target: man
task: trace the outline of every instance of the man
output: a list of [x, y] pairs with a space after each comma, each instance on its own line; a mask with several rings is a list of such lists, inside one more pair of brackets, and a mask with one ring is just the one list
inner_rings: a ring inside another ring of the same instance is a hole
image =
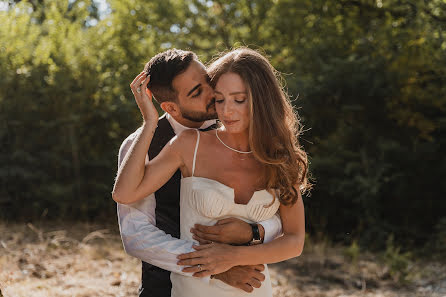
[[[171, 291], [170, 272], [186, 274], [181, 271], [182, 267], [177, 265], [176, 255], [193, 251], [191, 242], [179, 239], [179, 199], [181, 174], [179, 169], [168, 182], [155, 193], [138, 202], [131, 205], [118, 204], [118, 215], [121, 235], [126, 252], [142, 260], [142, 282], [140, 297], [169, 297]], [[214, 93], [204, 66], [192, 52], [173, 49], [158, 54], [147, 63], [144, 70], [151, 76], [148, 87], [166, 114], [160, 118], [146, 160], [153, 159], [170, 139], [185, 129], [191, 128], [210, 129], [215, 122], [216, 115], [214, 103]], [[281, 233], [281, 220], [277, 217], [253, 226], [238, 219], [227, 219], [219, 221], [216, 226], [197, 226], [192, 231], [200, 243], [218, 242], [235, 244], [260, 243], [264, 240], [269, 242]], [[261, 285], [264, 277], [261, 273], [263, 265], [235, 267], [224, 273], [213, 276], [217, 279], [248, 292]], [[137, 130], [123, 142], [120, 149], [118, 161], [119, 166], [138, 134]], [[147, 91], [138, 89], [138, 92]]]

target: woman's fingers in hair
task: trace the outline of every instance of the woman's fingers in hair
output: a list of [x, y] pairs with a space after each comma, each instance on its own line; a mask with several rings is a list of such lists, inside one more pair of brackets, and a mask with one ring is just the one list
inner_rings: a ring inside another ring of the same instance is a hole
[[145, 72], [142, 72], [138, 74], [135, 78], [130, 85], [131, 89], [132, 88], [135, 86], [139, 85], [138, 83], [143, 76], [144, 76]]

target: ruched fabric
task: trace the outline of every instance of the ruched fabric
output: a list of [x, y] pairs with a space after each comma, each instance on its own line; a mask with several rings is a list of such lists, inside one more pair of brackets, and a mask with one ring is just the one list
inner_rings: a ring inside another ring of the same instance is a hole
[[272, 217], [277, 211], [280, 205], [279, 200], [266, 190], [255, 191], [247, 205], [234, 203], [234, 189], [215, 180], [202, 177], [190, 176], [192, 177], [183, 178], [181, 182], [181, 189], [182, 194], [189, 196], [190, 207], [194, 208], [200, 215], [210, 218], [219, 219], [226, 217], [237, 217], [254, 222], [262, 221]]

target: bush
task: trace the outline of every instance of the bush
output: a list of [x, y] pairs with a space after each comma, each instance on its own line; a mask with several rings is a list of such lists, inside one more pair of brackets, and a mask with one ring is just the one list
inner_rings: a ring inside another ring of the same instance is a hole
[[401, 253], [400, 247], [395, 246], [394, 241], [393, 234], [387, 240], [386, 244], [386, 248], [385, 252], [383, 256], [384, 263], [388, 266], [390, 275], [392, 276], [394, 280], [401, 282], [406, 282], [409, 274], [411, 264], [411, 260], [412, 254], [409, 252]]

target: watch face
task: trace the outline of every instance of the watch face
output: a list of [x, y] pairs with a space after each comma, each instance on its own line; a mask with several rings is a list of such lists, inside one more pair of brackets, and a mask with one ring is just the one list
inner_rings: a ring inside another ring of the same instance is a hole
[[256, 224], [251, 224], [253, 237], [250, 243], [248, 244], [253, 245], [260, 244], [261, 242], [261, 238], [258, 225]]
[[250, 243], [250, 245], [254, 245], [261, 244], [262, 243], [260, 239], [253, 239]]

